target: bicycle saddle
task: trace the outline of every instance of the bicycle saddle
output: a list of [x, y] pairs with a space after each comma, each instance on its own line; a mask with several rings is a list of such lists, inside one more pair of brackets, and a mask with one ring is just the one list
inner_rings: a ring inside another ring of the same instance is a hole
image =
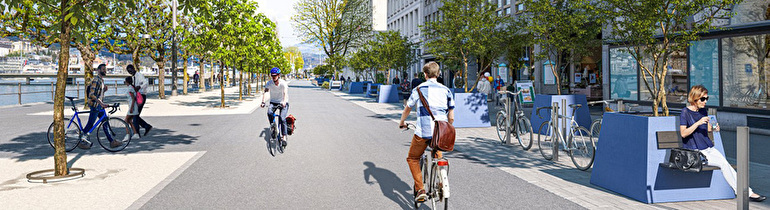
[[575, 108], [579, 108], [583, 106], [580, 104], [570, 104], [569, 107], [575, 109]]

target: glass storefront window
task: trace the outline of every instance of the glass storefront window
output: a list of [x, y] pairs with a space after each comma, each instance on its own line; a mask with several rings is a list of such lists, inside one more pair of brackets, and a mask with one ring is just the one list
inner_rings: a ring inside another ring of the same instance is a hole
[[610, 49], [610, 85], [611, 91], [610, 97], [613, 99], [617, 99], [638, 100], [638, 90], [637, 63], [633, 57], [623, 48]]
[[[687, 52], [683, 51], [675, 51], [668, 57], [667, 73], [665, 80], [666, 102], [669, 103], [687, 103], [687, 96], [689, 89], [687, 84], [688, 80], [687, 59]], [[640, 90], [640, 101], [654, 101], [645, 83], [643, 78], [639, 78]], [[649, 56], [642, 62], [651, 72], [653, 67], [653, 59]], [[639, 73], [645, 76], [650, 86], [654, 90], [658, 88], [652, 83], [652, 77], [642, 72]]]
[[761, 35], [746, 36], [726, 38], [722, 39], [722, 54], [723, 82], [724, 97], [723, 106], [728, 107], [763, 109], [767, 109], [768, 89], [768, 67], [770, 67], [770, 62], [768, 59], [768, 39], [770, 35], [765, 34]]
[[713, 40], [694, 41], [689, 48], [690, 54], [690, 84], [693, 86], [698, 85], [702, 85], [708, 90], [709, 100], [706, 105], [719, 106], [720, 93], [719, 86], [719, 60], [718, 39], [711, 39]]

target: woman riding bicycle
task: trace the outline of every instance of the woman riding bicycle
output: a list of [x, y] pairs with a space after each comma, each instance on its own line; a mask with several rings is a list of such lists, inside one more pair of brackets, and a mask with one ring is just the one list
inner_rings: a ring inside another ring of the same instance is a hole
[[[425, 64], [422, 71], [428, 80], [413, 88], [412, 92], [403, 111], [399, 125], [400, 129], [406, 127], [405, 121], [413, 107], [420, 106], [420, 98], [416, 91], [422, 92], [436, 120], [447, 121], [452, 124], [454, 120], [454, 115], [453, 111], [455, 104], [451, 91], [444, 85], [438, 83], [437, 78], [440, 73], [439, 65], [435, 62], [430, 62]], [[433, 122], [426, 109], [418, 108], [418, 115], [415, 133], [412, 140], [408, 154], [407, 162], [414, 179], [415, 201], [420, 202], [424, 202], [428, 197], [424, 188], [421, 173], [420, 163], [421, 156], [429, 144], [432, 137], [433, 132], [432, 128]], [[437, 158], [441, 158], [441, 153], [436, 151]]]
[[289, 104], [288, 103], [289, 99], [288, 92], [288, 85], [286, 81], [282, 79], [280, 79], [281, 71], [279, 68], [275, 67], [270, 70], [271, 80], [266, 83], [264, 91], [266, 93], [262, 95], [261, 104], [261, 108], [266, 106], [264, 98], [268, 91], [270, 94], [270, 106], [267, 114], [269, 122], [273, 122], [274, 116], [273, 107], [278, 105], [282, 106], [280, 113], [280, 117], [279, 121], [281, 124], [281, 133], [283, 146], [286, 146], [286, 142], [287, 128], [286, 118], [288, 115]]

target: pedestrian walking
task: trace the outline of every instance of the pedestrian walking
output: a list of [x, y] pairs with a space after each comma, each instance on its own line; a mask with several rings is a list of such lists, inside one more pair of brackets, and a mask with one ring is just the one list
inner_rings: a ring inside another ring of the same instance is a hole
[[193, 76], [193, 80], [196, 86], [198, 86], [199, 82], [200, 76], [198, 72], [199, 71], [195, 71], [195, 74]]
[[[135, 87], [134, 89], [145, 99], [147, 98], [146, 95], [146, 91], [148, 84], [147, 79], [141, 73], [137, 72], [132, 64], [129, 64], [126, 68], [128, 72], [132, 75], [132, 79], [134, 83]], [[138, 103], [139, 107], [137, 115], [133, 118], [133, 123], [136, 128], [138, 134], [138, 132], [140, 127], [145, 129], [144, 133], [140, 136], [146, 136], [153, 127], [144, 120], [141, 116], [142, 110], [147, 100], [143, 100], [144, 103]]]
[[141, 101], [143, 102], [144, 98], [137, 94], [135, 85], [134, 87], [133, 77], [126, 77], [124, 83], [128, 88], [126, 92], [128, 109], [125, 119], [133, 131], [133, 135], [132, 138], [138, 139], [141, 137], [138, 133], [138, 129], [133, 123], [134, 118], [138, 115], [139, 111], [139, 107], [138, 102]]
[[399, 80], [398, 76], [395, 76], [392, 81], [392, 84], [397, 85], [401, 84], [400, 83], [400, 78]]

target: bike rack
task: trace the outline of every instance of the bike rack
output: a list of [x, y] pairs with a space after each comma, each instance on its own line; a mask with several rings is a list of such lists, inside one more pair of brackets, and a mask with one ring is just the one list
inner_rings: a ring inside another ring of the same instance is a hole
[[69, 172], [67, 175], [57, 176], [46, 176], [42, 174], [47, 174], [54, 173], [56, 169], [51, 169], [43, 170], [32, 172], [26, 175], [29, 182], [42, 180], [42, 183], [47, 184], [49, 180], [56, 181], [66, 181], [84, 177], [85, 175], [85, 170], [81, 168], [68, 168]]

